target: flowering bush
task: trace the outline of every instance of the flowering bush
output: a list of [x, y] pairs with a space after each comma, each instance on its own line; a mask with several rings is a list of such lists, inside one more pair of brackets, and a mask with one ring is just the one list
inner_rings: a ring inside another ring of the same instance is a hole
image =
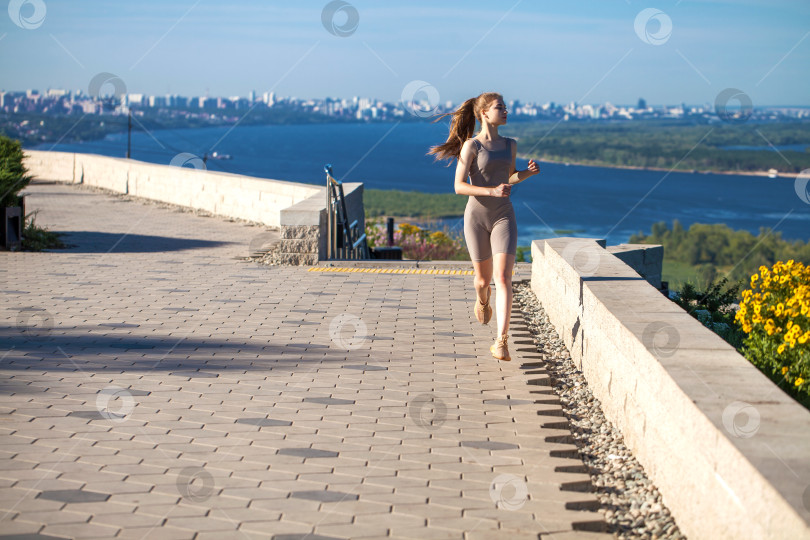
[[747, 335], [744, 344], [745, 356], [766, 373], [779, 380], [805, 403], [810, 396], [810, 266], [789, 259], [786, 263], [776, 262], [771, 269], [761, 265], [758, 273], [751, 276], [750, 289], [743, 291], [741, 304], [734, 320]]
[[[469, 260], [469, 255], [463, 237], [444, 231], [430, 231], [409, 223], [401, 223], [394, 233], [394, 245], [402, 248], [404, 258], [409, 259], [428, 260]], [[385, 225], [379, 220], [368, 220], [366, 226], [367, 240], [371, 248], [387, 246], [387, 237]]]

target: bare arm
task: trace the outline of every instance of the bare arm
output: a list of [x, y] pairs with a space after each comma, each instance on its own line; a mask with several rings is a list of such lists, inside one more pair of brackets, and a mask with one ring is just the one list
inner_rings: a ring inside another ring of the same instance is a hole
[[524, 170], [518, 171], [515, 164], [516, 158], [516, 144], [512, 144], [511, 155], [511, 164], [510, 169], [509, 184], [517, 184], [534, 175], [539, 173], [539, 167], [533, 160], [529, 160], [528, 169]]
[[477, 157], [474, 145], [470, 139], [463, 143], [458, 161], [455, 176], [454, 186], [456, 194], [472, 196], [484, 196], [505, 197], [509, 195], [509, 186], [505, 184], [492, 188], [472, 185], [467, 182], [472, 161]]

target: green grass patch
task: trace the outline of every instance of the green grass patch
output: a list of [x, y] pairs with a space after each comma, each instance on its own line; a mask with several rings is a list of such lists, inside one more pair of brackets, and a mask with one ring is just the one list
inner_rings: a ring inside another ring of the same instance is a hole
[[61, 241], [60, 234], [49, 230], [44, 227], [40, 227], [35, 224], [36, 211], [28, 214], [25, 226], [23, 229], [22, 242], [22, 251], [41, 251], [45, 249], [63, 249], [71, 246]]
[[463, 216], [468, 197], [450, 193], [433, 194], [413, 191], [383, 190], [365, 189], [364, 194], [364, 206], [367, 217], [390, 216], [396, 216], [418, 218], [445, 218]]

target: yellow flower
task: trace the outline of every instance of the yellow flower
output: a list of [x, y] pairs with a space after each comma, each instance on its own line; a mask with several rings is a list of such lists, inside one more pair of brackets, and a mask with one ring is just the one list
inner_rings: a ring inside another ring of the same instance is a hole
[[799, 378], [798, 377], [794, 383], [794, 384], [796, 387], [800, 386], [804, 383], [804, 379], [800, 377]]
[[417, 226], [407, 223], [402, 223], [398, 226], [403, 235], [407, 235], [414, 234], [422, 230]]
[[445, 233], [441, 231], [438, 231], [431, 234], [431, 239], [435, 241], [436, 242], [444, 242], [450, 240], [450, 236], [449, 238]]
[[777, 349], [777, 353], [779, 354], [782, 354], [784, 351], [786, 345], [783, 343], [782, 345], [781, 343]]
[[785, 375], [788, 371], [789, 369], [786, 365], [784, 368], [783, 366], [781, 371], [782, 375]]

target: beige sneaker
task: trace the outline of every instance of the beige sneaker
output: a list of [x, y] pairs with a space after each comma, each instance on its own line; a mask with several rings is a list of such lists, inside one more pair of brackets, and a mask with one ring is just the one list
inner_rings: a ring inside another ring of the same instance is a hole
[[490, 347], [490, 351], [493, 357], [499, 360], [506, 361], [510, 361], [511, 359], [507, 346], [508, 334], [503, 334], [497, 338], [494, 344]]
[[476, 319], [482, 324], [486, 325], [491, 320], [492, 314], [492, 309], [489, 303], [490, 298], [491, 294], [491, 286], [488, 286], [487, 293], [487, 300], [485, 303], [481, 303], [476, 296], [474, 311]]

